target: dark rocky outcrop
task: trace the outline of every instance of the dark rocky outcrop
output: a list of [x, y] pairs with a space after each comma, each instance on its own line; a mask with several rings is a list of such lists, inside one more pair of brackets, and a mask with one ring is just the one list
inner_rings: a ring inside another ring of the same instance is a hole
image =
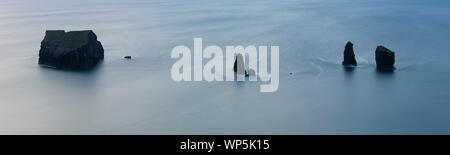
[[343, 60], [342, 65], [347, 66], [357, 66], [357, 63], [355, 59], [355, 55], [353, 49], [353, 45], [350, 41], [346, 44], [344, 52], [344, 62]]
[[254, 69], [250, 69], [246, 70], [245, 67], [244, 58], [242, 54], [238, 54], [235, 58], [235, 60], [233, 68], [234, 72], [235, 72], [239, 75], [245, 75], [247, 77], [255, 77], [256, 75], [256, 71]]
[[377, 70], [382, 71], [392, 71], [396, 68], [394, 67], [395, 59], [395, 53], [385, 47], [380, 45], [380, 46], [377, 47], [375, 53], [376, 57]]
[[45, 36], [41, 44], [41, 48], [39, 52], [39, 62], [37, 63], [44, 65], [61, 69], [87, 69], [92, 67], [96, 65], [104, 56], [104, 50], [102, 46], [101, 42], [97, 41], [97, 37], [94, 32], [90, 30], [65, 32], [64, 30], [50, 30], [46, 32]]
[[243, 54], [238, 54], [236, 57], [234, 64], [234, 72], [235, 72], [239, 75], [245, 75], [246, 73], [245, 68], [244, 59], [242, 55]]

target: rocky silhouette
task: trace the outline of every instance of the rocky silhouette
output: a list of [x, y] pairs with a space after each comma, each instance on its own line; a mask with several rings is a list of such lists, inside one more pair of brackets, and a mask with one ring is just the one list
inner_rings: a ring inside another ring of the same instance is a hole
[[234, 64], [234, 72], [235, 72], [239, 75], [245, 75], [246, 73], [245, 68], [244, 59], [242, 55], [243, 54], [238, 54], [236, 57]]
[[101, 43], [97, 40], [97, 36], [92, 30], [78, 31], [65, 32], [64, 30], [47, 30], [44, 38], [41, 44], [41, 48], [39, 52], [39, 59], [38, 64], [44, 65], [61, 69], [87, 69], [92, 67], [96, 65], [100, 60], [104, 58], [104, 50]]
[[377, 47], [375, 52], [376, 58], [377, 69], [380, 71], [392, 71], [396, 68], [394, 67], [395, 59], [395, 53], [385, 47], [380, 45], [380, 46]]
[[353, 45], [350, 41], [345, 45], [344, 56], [344, 62], [343, 60], [342, 65], [347, 66], [357, 66], [357, 63], [355, 59], [355, 55], [353, 49]]

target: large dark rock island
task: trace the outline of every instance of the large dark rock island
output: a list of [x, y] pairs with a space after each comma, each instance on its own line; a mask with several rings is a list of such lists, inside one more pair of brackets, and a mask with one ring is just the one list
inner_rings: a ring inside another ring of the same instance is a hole
[[377, 47], [375, 53], [376, 57], [377, 70], [382, 71], [392, 71], [396, 68], [394, 67], [395, 59], [395, 53], [385, 47], [380, 45], [380, 46]]
[[344, 62], [343, 60], [342, 65], [347, 66], [357, 66], [357, 61], [356, 63], [355, 55], [353, 49], [353, 45], [350, 41], [345, 45], [344, 56]]
[[104, 58], [104, 50], [101, 43], [97, 40], [97, 36], [92, 30], [78, 31], [65, 32], [64, 30], [47, 30], [44, 38], [41, 44], [41, 48], [39, 52], [39, 64], [57, 68], [62, 69], [88, 69], [96, 65], [100, 60]]

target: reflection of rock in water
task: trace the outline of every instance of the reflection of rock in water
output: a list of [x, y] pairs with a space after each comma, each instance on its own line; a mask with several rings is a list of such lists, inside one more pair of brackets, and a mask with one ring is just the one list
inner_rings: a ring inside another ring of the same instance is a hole
[[350, 41], [346, 44], [344, 52], [344, 62], [343, 60], [342, 65], [347, 66], [357, 66], [357, 63], [355, 59], [355, 55], [353, 49], [353, 45]]
[[350, 72], [354, 71], [355, 67], [344, 67], [344, 69], [346, 72]]
[[66, 32], [63, 30], [55, 30], [51, 31], [47, 31], [43, 41], [41, 43], [41, 48], [39, 52], [39, 64], [46, 65], [52, 67], [64, 69], [87, 69], [92, 67], [96, 65], [104, 56], [104, 50], [101, 44], [97, 39], [97, 37], [94, 32], [90, 30], [82, 31], [76, 31]]
[[395, 53], [385, 47], [380, 45], [380, 46], [377, 47], [375, 52], [376, 58], [377, 70], [382, 71], [393, 71], [393, 69], [395, 69], [394, 65], [395, 61]]

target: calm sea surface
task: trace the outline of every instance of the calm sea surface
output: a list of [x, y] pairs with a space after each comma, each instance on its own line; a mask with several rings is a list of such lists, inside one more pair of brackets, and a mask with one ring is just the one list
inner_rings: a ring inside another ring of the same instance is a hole
[[[38, 0], [1, 0], [0, 8], [0, 134], [439, 134], [450, 134], [450, 1], [446, 0], [284, 0], [244, 0], [214, 1], [206, 0], [192, 1], [176, 0], [172, 1], [132, 0]], [[171, 49], [179, 44], [193, 48], [193, 37], [203, 37], [203, 46], [216, 45], [222, 47], [229, 45], [280, 45], [280, 85], [278, 91], [273, 93], [259, 93], [260, 82], [174, 82], [170, 75], [170, 68], [176, 60], [170, 58]], [[105, 60], [92, 71], [66, 71], [40, 67], [37, 63], [41, 40], [48, 29], [82, 30], [93, 29], [105, 48]], [[383, 45], [396, 52], [396, 71], [389, 74], [377, 73], [375, 68], [374, 52], [377, 45]], [[352, 71], [345, 70], [340, 64], [346, 41], [353, 41], [359, 67]], [[134, 56], [130, 61], [122, 58], [126, 55]]]

